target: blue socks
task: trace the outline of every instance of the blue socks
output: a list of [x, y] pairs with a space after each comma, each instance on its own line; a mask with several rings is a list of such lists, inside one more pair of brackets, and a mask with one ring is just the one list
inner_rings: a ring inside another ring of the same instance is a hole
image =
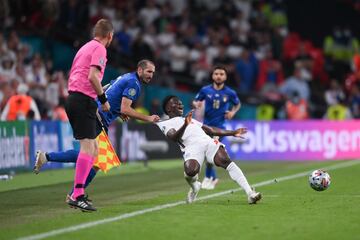
[[217, 176], [216, 171], [213, 165], [207, 164], [206, 163], [205, 177], [210, 178], [217, 179]]
[[75, 163], [77, 160], [77, 156], [78, 158], [79, 151], [75, 150], [67, 150], [69, 151], [59, 152], [54, 152], [46, 153], [47, 160], [51, 162], [56, 162], [71, 163]]

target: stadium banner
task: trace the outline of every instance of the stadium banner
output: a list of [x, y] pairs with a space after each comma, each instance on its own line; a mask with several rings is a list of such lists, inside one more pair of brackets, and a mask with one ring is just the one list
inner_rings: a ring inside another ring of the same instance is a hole
[[10, 122], [0, 121], [0, 169], [16, 168], [21, 167], [30, 167], [29, 156], [29, 141], [28, 130], [26, 121], [14, 121]]
[[116, 135], [116, 145], [114, 142], [110, 133], [109, 135], [110, 139], [114, 146], [116, 150], [118, 155], [122, 162], [137, 161], [145, 161], [149, 159], [162, 159], [181, 158], [182, 155], [177, 144], [167, 139], [161, 131], [156, 125], [152, 124], [143, 124], [135, 122], [129, 122], [127, 123], [117, 124]]
[[[36, 150], [40, 150], [48, 152], [58, 151], [62, 151], [61, 130], [61, 121], [30, 121], [29, 127], [30, 131], [30, 158], [31, 166], [34, 166]], [[52, 162], [47, 163], [49, 164], [44, 165], [43, 169], [47, 169], [60, 168], [64, 167], [67, 164]]]
[[235, 129], [239, 127], [246, 127], [248, 130], [245, 141], [234, 137], [227, 137], [222, 140], [226, 147], [231, 159], [238, 160], [293, 160], [297, 161], [306, 160], [321, 160], [354, 159], [360, 158], [360, 121], [353, 120], [351, 121], [317, 121], [314, 120], [310, 121], [275, 121], [267, 122], [245, 121], [231, 121], [226, 125], [227, 129]]
[[80, 144], [78, 140], [74, 139], [73, 134], [72, 128], [69, 122], [60, 122], [60, 127], [61, 129], [59, 133], [60, 133], [60, 150], [63, 151], [74, 149], [79, 150], [80, 148]]

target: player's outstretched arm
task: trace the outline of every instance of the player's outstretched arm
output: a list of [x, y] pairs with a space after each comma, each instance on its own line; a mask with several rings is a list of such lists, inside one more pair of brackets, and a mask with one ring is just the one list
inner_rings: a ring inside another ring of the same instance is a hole
[[210, 135], [211, 136], [229, 136], [240, 137], [247, 132], [247, 129], [245, 128], [239, 128], [235, 130], [226, 130], [214, 127], [206, 126], [208, 125], [203, 125], [202, 128], [206, 134]]
[[160, 117], [157, 115], [150, 115], [152, 116], [142, 114], [136, 111], [131, 107], [132, 102], [133, 101], [125, 97], [122, 98], [121, 107], [121, 114], [123, 114], [129, 117], [147, 122], [156, 122], [160, 120]]
[[236, 105], [232, 107], [231, 111], [227, 111], [225, 114], [225, 119], [229, 119], [228, 120], [232, 119], [239, 110], [241, 106], [240, 102], [239, 104]]
[[170, 129], [167, 134], [167, 137], [172, 140], [176, 142], [178, 142], [180, 140], [184, 133], [187, 126], [191, 123], [193, 111], [191, 111], [185, 116], [185, 120], [184, 123], [177, 131], [174, 129]]

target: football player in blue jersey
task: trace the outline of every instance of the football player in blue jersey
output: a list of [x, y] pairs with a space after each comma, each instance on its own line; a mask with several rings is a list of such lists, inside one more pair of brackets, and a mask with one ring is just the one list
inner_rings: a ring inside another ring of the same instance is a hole
[[[196, 96], [193, 102], [194, 109], [198, 109], [202, 106], [203, 100], [205, 104], [204, 124], [222, 129], [225, 129], [224, 122], [225, 124], [225, 119], [231, 120], [240, 108], [241, 104], [236, 92], [232, 89], [226, 86], [225, 82], [227, 79], [227, 72], [225, 68], [221, 66], [216, 66], [213, 70], [211, 75], [213, 83], [209, 85], [202, 87], [198, 94]], [[202, 189], [214, 189], [218, 181], [215, 169], [211, 164], [207, 163], [205, 173], [205, 177], [202, 183]]]
[[[124, 122], [132, 118], [148, 122], [156, 122], [160, 120], [159, 115], [153, 115], [149, 116], [136, 112], [131, 106], [132, 102], [137, 100], [139, 98], [141, 90], [141, 84], [148, 84], [152, 79], [155, 72], [155, 66], [153, 62], [145, 59], [138, 62], [136, 72], [127, 73], [118, 77], [117, 79], [111, 81], [108, 85], [104, 86], [105, 93], [111, 108], [107, 113], [102, 111], [100, 102], [98, 100], [98, 111], [102, 121], [97, 120], [97, 134], [100, 134], [103, 125], [106, 132], [108, 127], [119, 116]], [[70, 150], [62, 152], [49, 152], [37, 151], [34, 169], [34, 173], [38, 174], [42, 166], [48, 162], [76, 162], [79, 151], [75, 150]], [[95, 176], [98, 170], [97, 168], [93, 167], [90, 172], [86, 180], [85, 188], [88, 186]], [[71, 194], [66, 197], [68, 199]]]

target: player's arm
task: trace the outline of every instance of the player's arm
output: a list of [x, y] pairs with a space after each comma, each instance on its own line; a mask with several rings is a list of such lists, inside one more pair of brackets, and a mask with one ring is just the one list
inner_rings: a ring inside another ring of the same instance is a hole
[[184, 123], [177, 131], [173, 128], [168, 131], [166, 135], [167, 137], [175, 142], [178, 142], [180, 140], [184, 133], [187, 126], [191, 123], [193, 111], [191, 111], [186, 115]]
[[192, 101], [192, 107], [195, 109], [197, 109], [201, 108], [202, 105], [202, 101], [201, 101], [196, 100]]
[[122, 97], [121, 106], [121, 114], [124, 114], [129, 117], [147, 122], [156, 122], [160, 120], [160, 117], [157, 115], [152, 115], [150, 116], [142, 114], [138, 112], [134, 109], [131, 106], [132, 102], [133, 101], [126, 97]]
[[107, 85], [103, 86], [103, 91], [105, 92], [110, 86], [110, 84], [105, 84]]
[[211, 136], [229, 136], [240, 137], [247, 132], [247, 129], [245, 128], [239, 128], [235, 130], [226, 130], [215, 127], [211, 127], [206, 125], [203, 125], [202, 128], [206, 134], [210, 135]]
[[237, 103], [239, 104], [233, 106], [231, 110], [232, 111], [227, 111], [225, 114], [225, 119], [229, 119], [228, 120], [232, 119], [239, 110], [241, 107], [241, 103]]
[[108, 111], [110, 110], [110, 106], [107, 100], [106, 96], [102, 87], [100, 83], [101, 81], [100, 77], [99, 79], [100, 73], [100, 71], [98, 67], [94, 66], [90, 66], [90, 69], [88, 78], [93, 88], [98, 96], [98, 99], [102, 105], [102, 110], [104, 111]]
[[202, 106], [202, 102], [205, 98], [205, 94], [203, 88], [199, 91], [199, 92], [195, 97], [195, 98], [192, 102], [192, 106], [194, 109], [198, 109]]

